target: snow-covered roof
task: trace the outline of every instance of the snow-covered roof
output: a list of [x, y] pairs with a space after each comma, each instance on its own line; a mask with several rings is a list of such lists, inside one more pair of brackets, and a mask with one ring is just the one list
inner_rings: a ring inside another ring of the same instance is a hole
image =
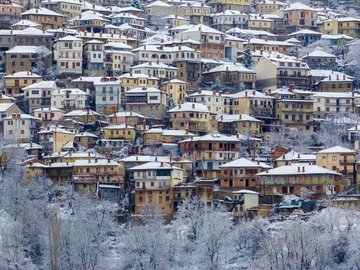
[[164, 92], [159, 89], [154, 87], [137, 87], [135, 88], [134, 88], [130, 90], [126, 91], [126, 94], [131, 93], [146, 93], [144, 92], [151, 93], [155, 93]]
[[47, 89], [52, 88], [50, 89], [56, 88], [56, 82], [54, 81], [41, 81], [30, 85], [23, 88], [22, 89], [22, 90], [26, 90], [41, 89]]
[[59, 88], [51, 94], [54, 96], [63, 95], [67, 94], [65, 93], [70, 93], [72, 95], [88, 95], [87, 93], [82, 90], [78, 88], [69, 88], [59, 89]]
[[203, 112], [207, 113], [209, 112], [208, 107], [200, 103], [196, 103], [186, 102], [169, 110], [170, 113], [177, 112]]
[[144, 118], [146, 117], [138, 113], [130, 111], [129, 113], [129, 111], [123, 112], [118, 112], [114, 114], [109, 115], [108, 117], [135, 117]]
[[259, 193], [251, 190], [243, 189], [238, 191], [234, 191], [231, 193], [236, 194], [247, 194], [256, 195], [260, 195]]
[[348, 98], [353, 98], [353, 93], [351, 92], [315, 92], [313, 96], [315, 98]]
[[49, 127], [48, 129], [44, 129], [38, 132], [37, 134], [50, 134], [55, 132], [57, 133], [61, 133], [74, 135], [74, 133], [64, 129], [60, 127]]
[[4, 76], [4, 78], [41, 78], [41, 76], [30, 71], [18, 71], [20, 72], [16, 72], [12, 74], [7, 74], [9, 75]]
[[74, 167], [78, 167], [99, 166], [120, 166], [116, 161], [107, 159], [96, 158], [96, 159], [75, 160], [73, 164], [74, 164]]
[[238, 63], [234, 63], [230, 62], [232, 63], [227, 63], [213, 68], [206, 72], [203, 73], [205, 74], [209, 73], [224, 72], [237, 72], [248, 73], [252, 73], [256, 74], [252, 70], [245, 67], [242, 64]]
[[227, 10], [227, 9], [221, 12], [215, 13], [212, 14], [213, 17], [226, 16], [240, 16], [242, 15], [247, 17], [249, 15], [245, 13], [237, 10]]
[[343, 34], [333, 35], [323, 34], [321, 37], [321, 39], [329, 39], [333, 40], [342, 39], [353, 40], [354, 38], [350, 36]]
[[99, 137], [94, 134], [89, 132], [82, 132], [80, 133], [75, 135], [75, 137], [90, 137], [97, 138]]
[[272, 168], [264, 163], [263, 163], [249, 160], [245, 158], [239, 158], [241, 159], [234, 160], [219, 166], [221, 168], [243, 168], [245, 167], [250, 168], [248, 167], [255, 168], [262, 168], [267, 169]]
[[347, 77], [344, 73], [342, 76], [339, 74], [333, 74], [329, 75], [321, 80], [323, 82], [331, 81], [330, 82], [336, 81], [340, 81], [353, 82], [353, 79], [348, 76]]
[[284, 175], [288, 175], [292, 176], [301, 175], [310, 175], [314, 174], [316, 175], [323, 174], [338, 175], [342, 175], [336, 172], [322, 167], [317, 165], [310, 165], [303, 163], [294, 163], [290, 165], [277, 167], [264, 172], [258, 173], [257, 176], [263, 176]]
[[274, 97], [266, 95], [266, 94], [259, 92], [255, 90], [246, 90], [233, 94], [229, 95], [230, 97], [235, 98], [260, 98], [273, 99]]
[[39, 7], [41, 8], [33, 8], [26, 11], [20, 14], [23, 16], [24, 15], [32, 15], [53, 16], [64, 17], [64, 15], [58, 13], [43, 7]]
[[262, 30], [258, 30], [244, 29], [238, 27], [234, 27], [226, 31], [227, 34], [240, 34], [245, 35], [262, 36], [275, 37], [276, 35], [270, 32]]
[[173, 170], [171, 169], [183, 170], [182, 168], [176, 167], [164, 162], [149, 162], [144, 164], [143, 164], [130, 168], [130, 170], [166, 170]]
[[102, 128], [105, 130], [115, 130], [130, 129], [135, 129], [134, 127], [127, 124], [120, 124], [116, 125], [110, 125], [106, 127]]
[[305, 56], [302, 58], [313, 57], [323, 57], [332, 58], [336, 58], [336, 56], [332, 54], [326, 52], [326, 51], [318, 49], [315, 50], [309, 53]]
[[44, 54], [50, 55], [51, 53], [51, 52], [48, 48], [41, 46], [16, 46], [14, 47], [9, 50], [5, 52], [8, 53], [28, 53], [35, 54], [37, 53], [44, 52]]
[[94, 111], [90, 109], [88, 110], [86, 109], [82, 110], [74, 110], [64, 115], [64, 117], [74, 116], [78, 116], [95, 115], [100, 116], [100, 114], [95, 111]]
[[289, 36], [304, 35], [317, 35], [321, 36], [322, 34], [322, 33], [308, 29], [302, 29], [300, 30], [289, 34]]
[[217, 121], [220, 122], [235, 122], [248, 121], [257, 122], [261, 122], [261, 121], [253, 117], [246, 114], [226, 114], [221, 114], [217, 116]]
[[37, 27], [41, 26], [41, 25], [35, 22], [28, 20], [24, 19], [22, 20], [21, 20], [13, 24], [12, 23], [12, 27], [17, 26], [24, 26], [33, 27]]
[[224, 33], [206, 25], [202, 24], [197, 24], [199, 25], [195, 25], [183, 31], [182, 33], [186, 33], [197, 32], [203, 33], [220, 34], [224, 34]]
[[58, 41], [81, 41], [83, 40], [74, 36], [68, 35], [68, 36], [61, 38], [58, 39]]
[[133, 78], [135, 79], [140, 78], [142, 79], [147, 78], [145, 79], [159, 80], [159, 78], [146, 74], [140, 73], [124, 73], [126, 74], [122, 74], [119, 78], [124, 78], [129, 79]]
[[152, 134], [154, 133], [161, 134], [164, 136], [194, 136], [196, 135], [185, 130], [174, 130], [158, 128], [153, 128], [145, 132], [145, 134]]
[[65, 112], [55, 107], [43, 107], [38, 109], [33, 110], [33, 112]]
[[131, 69], [144, 68], [155, 68], [168, 69], [177, 70], [177, 68], [163, 63], [151, 62], [146, 62], [144, 63], [132, 66]]
[[12, 106], [16, 106], [15, 103], [0, 103], [0, 111], [1, 113], [5, 112]]
[[292, 150], [287, 153], [283, 155], [277, 159], [275, 160], [278, 161], [294, 161], [292, 160], [299, 161], [316, 161], [316, 155], [312, 154], [304, 154], [296, 152]]
[[216, 132], [212, 132], [202, 136], [193, 137], [182, 141], [179, 143], [185, 142], [200, 141], [207, 142], [205, 141], [224, 142], [240, 142], [240, 139], [236, 137], [232, 136], [227, 136], [227, 135]]
[[173, 5], [166, 3], [162, 1], [156, 0], [158, 1], [155, 1], [145, 6], [145, 8], [153, 7], [154, 6], [166, 8], [173, 7]]
[[335, 146], [330, 148], [324, 149], [319, 151], [318, 153], [322, 154], [331, 153], [356, 153], [355, 151], [341, 146]]
[[310, 11], [314, 11], [316, 12], [317, 10], [312, 8], [307, 5], [300, 2], [296, 2], [296, 3], [291, 4], [284, 8], [283, 10], [285, 11], [302, 10]]
[[[20, 113], [21, 114], [16, 114], [20, 116], [19, 118], [22, 119], [36, 120], [40, 120], [40, 119], [28, 114]], [[9, 120], [13, 119], [12, 116], [8, 116], [8, 117], [3, 118], [3, 120]]]

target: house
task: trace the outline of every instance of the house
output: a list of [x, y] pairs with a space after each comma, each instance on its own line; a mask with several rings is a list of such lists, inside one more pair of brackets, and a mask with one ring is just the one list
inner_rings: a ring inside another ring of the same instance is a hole
[[220, 186], [221, 190], [230, 190], [234, 191], [239, 189], [244, 188], [255, 191], [260, 191], [260, 185], [259, 178], [257, 174], [271, 168], [269, 166], [263, 163], [258, 162], [249, 160], [244, 158], [240, 158], [223, 164], [219, 166], [221, 170], [220, 175]]
[[125, 72], [130, 72], [130, 68], [133, 64], [134, 55], [131, 51], [133, 46], [120, 42], [111, 42], [105, 44], [105, 69], [108, 76], [114, 76], [119, 75]]
[[152, 118], [162, 119], [166, 111], [167, 107], [167, 94], [159, 89], [152, 87], [138, 87], [127, 91], [125, 94], [126, 104], [126, 111], [132, 111], [138, 113], [147, 117]]
[[80, 1], [76, 0], [72, 1], [73, 0], [45, 0], [41, 2], [41, 3], [43, 7], [64, 15], [65, 16], [67, 20], [71, 19], [81, 14], [81, 11], [84, 4]]
[[183, 158], [195, 160], [195, 165], [194, 169], [197, 176], [199, 176], [211, 179], [215, 179], [220, 177], [220, 165], [224, 164], [231, 160], [239, 158], [239, 150], [240, 142], [239, 138], [227, 136], [216, 132], [212, 132], [202, 136], [193, 137], [179, 142], [182, 155]]
[[42, 61], [44, 67], [44, 71], [51, 66], [52, 62], [52, 54], [50, 50], [43, 46], [16, 46], [5, 52], [6, 58], [5, 57], [6, 69], [6, 73], [9, 74], [18, 72], [26, 70], [30, 70], [34, 68], [38, 68], [37, 65], [37, 61]]
[[169, 99], [173, 101], [175, 105], [179, 105], [185, 102], [186, 93], [187, 87], [187, 83], [181, 80], [177, 79], [172, 79], [170, 80], [165, 82], [161, 84], [160, 89], [168, 94]]
[[354, 177], [355, 170], [354, 166], [356, 162], [356, 151], [339, 146], [335, 146], [330, 148], [324, 149], [316, 153], [316, 163], [317, 165], [330, 170], [337, 171], [345, 176], [350, 178], [352, 181], [352, 177]]
[[129, 141], [134, 144], [135, 143], [136, 131], [134, 127], [127, 124], [120, 124], [118, 125], [113, 125], [107, 126], [103, 128], [104, 133], [103, 136], [104, 139], [118, 139], [125, 140]]
[[268, 93], [270, 96], [274, 97], [274, 111], [276, 119], [279, 123], [284, 125], [290, 128], [294, 128], [303, 131], [312, 135], [314, 127], [313, 120], [313, 107], [314, 103], [313, 96], [313, 92], [295, 89], [292, 85], [287, 88], [280, 88], [274, 91], [269, 90]]
[[59, 89], [59, 88], [51, 93], [51, 106], [56, 108], [61, 109], [67, 112], [77, 109], [83, 109], [87, 107], [88, 101], [88, 97], [89, 95], [83, 91], [77, 88], [71, 88]]
[[163, 63], [162, 63], [158, 62], [152, 62], [144, 63], [137, 65], [131, 67], [130, 70], [135, 74], [147, 74], [161, 79], [165, 79], [167, 80], [172, 79], [177, 77], [177, 68]]
[[74, 139], [74, 143], [80, 145], [86, 149], [89, 149], [94, 148], [98, 139], [98, 136], [88, 132], [82, 132], [80, 133], [75, 135]]
[[65, 113], [65, 112], [61, 110], [54, 107], [41, 107], [41, 108], [33, 110], [33, 112], [34, 116], [44, 122], [57, 122], [62, 118]]
[[234, 191], [232, 192], [233, 210], [232, 208], [233, 217], [237, 218], [240, 217], [245, 217], [249, 216], [248, 210], [250, 210], [259, 206], [259, 198], [260, 194], [251, 190], [245, 189], [240, 189], [242, 190]]
[[0, 126], [1, 128], [0, 131], [2, 131], [2, 125], [1, 127], [2, 120], [3, 119], [9, 116], [13, 116], [11, 115], [16, 114], [22, 113], [19, 107], [14, 103], [0, 103]]
[[355, 106], [354, 95], [350, 92], [315, 92], [313, 96], [315, 102], [313, 108], [314, 106], [314, 117], [320, 119], [324, 119], [331, 114], [335, 114], [339, 112], [346, 113], [354, 113], [356, 109]]
[[271, 0], [261, 0], [256, 3], [256, 12], [260, 14], [274, 14], [285, 6], [285, 3], [283, 2]]
[[198, 60], [176, 60], [175, 58], [174, 62], [176, 66], [178, 69], [178, 78], [179, 80], [187, 82], [188, 89], [189, 88], [194, 89], [198, 89], [199, 85], [201, 84], [202, 70], [202, 63]]
[[271, 53], [271, 52], [275, 53], [290, 54], [294, 51], [295, 45], [292, 43], [284, 41], [273, 40], [269, 40], [266, 36], [265, 39], [257, 38], [252, 38], [248, 39], [248, 41], [244, 43], [244, 46], [249, 46], [249, 48], [253, 51], [260, 51], [267, 52]]
[[206, 3], [195, 2], [191, 3], [189, 2], [184, 4], [180, 5], [185, 11], [185, 16], [189, 19], [189, 23], [192, 24], [196, 24], [203, 23], [207, 25], [210, 23], [211, 13], [211, 7], [205, 4]]
[[278, 167], [290, 165], [293, 163], [294, 163], [315, 164], [316, 160], [316, 155], [312, 154], [306, 154], [295, 152], [297, 151], [290, 150], [289, 152], [285, 153], [281, 156], [277, 158], [273, 161], [274, 163], [274, 167]]
[[252, 1], [250, 0], [211, 0], [207, 3], [212, 7], [212, 10], [216, 12], [220, 12], [224, 10], [229, 10], [229, 9], [247, 12], [251, 11]]
[[274, 20], [270, 18], [266, 17], [262, 14], [249, 14], [248, 24], [248, 28], [251, 30], [262, 30], [271, 32], [274, 30], [275, 24]]
[[4, 76], [4, 82], [5, 94], [13, 97], [17, 97], [21, 94], [23, 94], [23, 93], [22, 89], [25, 87], [43, 80], [42, 77], [30, 71], [20, 71], [15, 73]]
[[109, 20], [102, 14], [94, 10], [93, 11], [89, 10], [87, 11], [82, 11], [80, 15], [76, 16], [71, 19], [67, 21], [71, 28], [74, 28], [81, 31], [87, 31], [91, 33], [99, 33], [103, 32], [105, 24], [109, 22]]
[[231, 113], [231, 98], [228, 96], [215, 91], [215, 90], [211, 91], [207, 90], [199, 90], [199, 91], [192, 94], [188, 96], [188, 101], [196, 103], [200, 103], [206, 106], [210, 112], [210, 113], [217, 114], [222, 114]]
[[73, 142], [75, 134], [74, 133], [59, 127], [53, 126], [55, 127], [46, 127], [45, 129], [41, 130], [37, 133], [39, 144], [43, 147], [44, 151], [45, 154], [51, 153], [60, 152], [64, 145], [65, 145], [70, 142]]
[[213, 22], [211, 26], [220, 31], [226, 31], [234, 27], [245, 28], [243, 29], [247, 28], [248, 22], [248, 14], [244, 12], [236, 10], [223, 10], [223, 11], [213, 14], [212, 15]]
[[58, 39], [55, 45], [54, 52], [54, 61], [56, 61], [57, 67], [60, 74], [66, 74], [67, 76], [82, 75], [83, 55], [83, 39], [72, 36], [66, 36]]
[[125, 112], [117, 112], [113, 114], [107, 116], [107, 121], [108, 121], [110, 125], [124, 124], [126, 123], [130, 125], [135, 127], [138, 125], [142, 125], [146, 119], [146, 117], [142, 115], [135, 112], [129, 111]]
[[173, 205], [172, 189], [175, 185], [180, 184], [184, 181], [184, 170], [182, 169], [163, 162], [150, 162], [130, 168], [133, 174], [133, 179], [135, 186], [135, 214], [141, 214], [150, 209], [155, 209], [161, 214], [171, 214], [174, 212]]
[[24, 92], [24, 97], [27, 102], [28, 111], [33, 114], [34, 110], [40, 109], [44, 107], [49, 107], [51, 104], [51, 96], [53, 92], [57, 90], [56, 82], [54, 81], [39, 81], [39, 82], [31, 84], [23, 88], [22, 87], [23, 94]]
[[292, 84], [299, 88], [307, 89], [311, 85], [311, 81], [309, 77], [310, 69], [308, 65], [302, 59], [295, 57], [283, 54], [277, 53], [270, 53], [268, 54], [260, 51], [261, 56], [258, 61], [254, 64], [252, 69], [256, 74], [257, 78], [256, 85], [257, 88], [270, 89], [274, 90], [280, 87], [287, 86]]
[[359, 36], [360, 27], [359, 24], [360, 20], [359, 18], [344, 16], [346, 17], [330, 18], [320, 23], [320, 30], [323, 34], [330, 35], [344, 35], [349, 36], [353, 38], [355, 38]]
[[161, 1], [157, 0], [153, 2], [148, 4], [144, 7], [145, 14], [146, 16], [147, 22], [151, 25], [157, 26], [162, 20], [162, 19], [170, 14], [178, 15], [182, 15], [176, 12], [177, 7], [168, 3]]
[[186, 102], [173, 108], [168, 111], [170, 119], [172, 129], [188, 130], [188, 131], [196, 134], [203, 135], [215, 128], [214, 118], [206, 106], [200, 103]]
[[314, 86], [317, 91], [322, 92], [352, 92], [354, 88], [354, 79], [351, 77], [344, 74], [336, 73], [334, 72], [329, 75], [321, 80], [316, 84]]
[[177, 34], [176, 37], [179, 39], [190, 39], [202, 42], [200, 46], [201, 56], [205, 58], [224, 59], [224, 45], [225, 33], [219, 31], [206, 25], [202, 24], [198, 24]]
[[44, 7], [40, 7], [38, 8], [34, 8], [24, 11], [26, 12], [21, 13], [21, 19], [26, 20], [32, 21], [41, 25], [41, 28], [45, 30], [50, 29], [58, 29], [63, 27], [65, 22], [64, 19], [64, 15], [58, 13], [48, 9]]
[[303, 46], [307, 46], [321, 39], [322, 33], [318, 32], [308, 29], [302, 29], [300, 30], [299, 30], [290, 34], [289, 35], [290, 38], [295, 38], [301, 42]]
[[116, 112], [120, 111], [122, 98], [121, 88], [120, 84], [120, 80], [114, 77], [102, 77], [101, 80], [94, 82], [95, 92], [95, 103], [96, 111], [103, 114], [112, 114]]
[[105, 119], [105, 117], [101, 114], [98, 113], [88, 108], [87, 109], [83, 109], [73, 110], [67, 113], [63, 116], [63, 119], [68, 119], [73, 120], [73, 121], [87, 124], [88, 123], [93, 123], [97, 121], [104, 121]]
[[122, 88], [122, 93], [124, 93], [132, 89], [142, 87], [158, 87], [159, 82], [159, 78], [151, 76], [152, 75], [142, 74], [135, 74], [131, 72], [130, 73], [126, 73], [122, 75], [119, 77], [121, 86]]
[[109, 184], [118, 186], [123, 188], [124, 182], [122, 169], [121, 165], [113, 160], [109, 159], [105, 159], [95, 158], [96, 159], [81, 160], [77, 160], [73, 163], [74, 169], [74, 174], [72, 180], [72, 182], [76, 191], [91, 192], [96, 193], [99, 184]]
[[283, 20], [284, 26], [287, 29], [288, 33], [292, 33], [302, 28], [314, 29], [317, 25], [317, 9], [312, 8], [300, 2], [295, 2], [297, 3], [290, 4], [286, 6], [282, 9], [284, 16]]
[[23, 30], [30, 27], [36, 28], [40, 29], [41, 25], [37, 23], [27, 20], [21, 20], [11, 25], [11, 29], [14, 30]]
[[104, 45], [102, 41], [95, 40], [91, 40], [91, 41], [86, 42], [83, 47], [84, 52], [83, 55], [83, 61], [84, 73], [88, 74], [89, 75], [102, 75], [104, 67], [104, 62], [105, 56], [104, 49]]
[[19, 19], [23, 7], [9, 0], [2, 0], [0, 4], [0, 16], [2, 20], [0, 24], [0, 29], [9, 29], [12, 24], [17, 22]]
[[292, 163], [294, 164], [279, 167], [262, 172], [256, 175], [260, 178], [260, 195], [266, 195], [281, 194], [288, 195], [293, 194], [297, 196], [320, 200], [325, 198], [329, 195], [334, 195], [342, 191], [347, 182], [341, 181], [341, 174], [317, 165], [311, 165], [300, 163], [301, 164]]
[[11, 138], [14, 142], [19, 143], [26, 143], [34, 141], [36, 137], [39, 125], [38, 125], [40, 120], [30, 115], [20, 113], [16, 113], [2, 119], [3, 123], [3, 136], [7, 138]]
[[188, 19], [184, 17], [176, 15], [169, 15], [163, 18], [166, 20], [166, 24], [168, 27], [169, 28], [173, 28], [178, 26], [187, 25], [188, 23]]
[[169, 144], [174, 143], [172, 144], [176, 144], [179, 142], [184, 140], [195, 136], [196, 135], [185, 130], [161, 129], [163, 128], [153, 128], [144, 132], [143, 139], [144, 137], [144, 144], [150, 144], [154, 142]]
[[334, 70], [337, 64], [336, 61], [336, 56], [332, 54], [326, 52], [322, 50], [314, 50], [303, 57], [304, 60], [308, 65], [311, 69], [327, 69]]
[[243, 134], [260, 135], [262, 132], [262, 121], [255, 118], [251, 116], [244, 114], [221, 114], [217, 116], [218, 131], [225, 134], [230, 134], [234, 135], [239, 134]]

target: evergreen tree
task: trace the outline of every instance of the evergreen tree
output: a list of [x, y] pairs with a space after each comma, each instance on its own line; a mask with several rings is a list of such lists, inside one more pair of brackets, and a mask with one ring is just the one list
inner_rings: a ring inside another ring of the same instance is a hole
[[252, 53], [249, 47], [247, 47], [244, 52], [244, 65], [245, 67], [250, 69], [253, 63], [252, 54]]
[[142, 9], [142, 7], [139, 0], [132, 0], [132, 2], [131, 6], [138, 9]]

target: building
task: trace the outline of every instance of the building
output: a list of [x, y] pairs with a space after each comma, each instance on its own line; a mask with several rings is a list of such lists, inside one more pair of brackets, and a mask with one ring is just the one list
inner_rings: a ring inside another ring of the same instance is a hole
[[163, 63], [157, 62], [147, 62], [149, 63], [144, 63], [130, 67], [131, 71], [135, 74], [148, 74], [146, 75], [157, 77], [161, 79], [165, 79], [167, 80], [172, 79], [177, 77], [177, 68]]
[[52, 92], [51, 97], [51, 106], [56, 108], [61, 109], [67, 112], [77, 109], [83, 109], [87, 107], [88, 101], [88, 97], [89, 95], [83, 91], [77, 88], [69, 88], [65, 89], [58, 89]]
[[102, 159], [94, 158], [96, 159], [80, 160], [76, 160], [73, 165], [74, 165], [74, 173], [72, 181], [76, 191], [81, 191], [92, 192], [96, 193], [99, 184], [108, 184], [115, 185], [122, 188], [124, 183], [122, 168], [118, 163], [113, 160], [109, 159]]
[[103, 138], [105, 139], [109, 139], [124, 140], [129, 141], [134, 144], [135, 143], [136, 131], [134, 127], [127, 124], [120, 124], [118, 125], [110, 125], [103, 128], [104, 133], [103, 134]]
[[342, 113], [353, 113], [356, 111], [354, 97], [353, 93], [349, 92], [316, 92], [313, 96], [315, 102], [314, 105], [314, 117], [320, 119], [324, 119], [328, 116], [339, 112]]
[[37, 133], [38, 137], [39, 144], [42, 146], [45, 154], [60, 152], [65, 145], [70, 142], [73, 142], [75, 134], [74, 133], [59, 127], [53, 126], [55, 127], [48, 127], [42, 130], [41, 130]]
[[233, 216], [236, 218], [241, 217], [245, 217], [249, 216], [248, 210], [250, 210], [259, 206], [259, 196], [260, 194], [251, 190], [243, 189], [242, 190], [234, 191], [232, 192], [233, 206], [232, 213], [233, 211]]
[[352, 92], [352, 91], [354, 87], [354, 79], [351, 77], [344, 74], [336, 73], [334, 71], [334, 74], [330, 74], [318, 82], [314, 84], [314, 87], [317, 91], [322, 92]]
[[324, 149], [316, 153], [316, 163], [317, 165], [330, 170], [337, 171], [345, 176], [350, 178], [352, 181], [352, 177], [354, 177], [354, 172], [355, 168], [354, 166], [356, 162], [356, 151], [339, 146], [335, 146], [330, 148]]
[[165, 113], [167, 109], [167, 94], [157, 88], [151, 87], [138, 87], [127, 91], [125, 94], [126, 104], [126, 111], [132, 111], [138, 113], [147, 117], [152, 118], [163, 119]]
[[161, 214], [171, 214], [177, 209], [173, 209], [173, 203], [172, 188], [176, 185], [181, 184], [184, 180], [184, 170], [182, 169], [163, 162], [151, 162], [147, 163], [130, 168], [130, 169], [133, 174], [133, 179], [135, 186], [135, 214], [141, 214], [148, 210], [154, 209]]
[[46, 30], [49, 29], [58, 29], [63, 27], [65, 22], [64, 21], [64, 15], [58, 13], [43, 7], [38, 7], [40, 8], [34, 8], [24, 11], [26, 12], [21, 13], [21, 19], [26, 20], [27, 20], [40, 24], [42, 29]]
[[185, 102], [186, 93], [187, 87], [187, 83], [178, 79], [172, 79], [163, 83], [162, 82], [160, 89], [168, 94], [169, 101], [170, 100], [171, 100], [176, 104], [174, 105], [179, 105]]
[[84, 4], [80, 1], [76, 0], [45, 0], [41, 2], [42, 6], [55, 12], [62, 14], [66, 17], [66, 20], [68, 20], [80, 15], [81, 13], [82, 8]]
[[317, 9], [314, 9], [300, 2], [296, 2], [296, 3], [286, 6], [282, 9], [284, 16], [283, 20], [284, 26], [287, 29], [288, 33], [293, 33], [300, 29], [305, 28], [312, 29], [316, 28], [317, 24]]
[[83, 65], [84, 73], [90, 75], [94, 76], [95, 75], [103, 75], [104, 64], [105, 56], [104, 50], [104, 46], [103, 42], [96, 40], [90, 40], [84, 44], [83, 51], [84, 49], [83, 57], [84, 57], [83, 61]]
[[36, 118], [30, 115], [18, 113], [2, 119], [3, 123], [3, 133], [4, 137], [13, 139], [17, 143], [23, 143], [32, 142], [36, 137], [38, 130], [39, 119]]
[[122, 92], [124, 93], [132, 89], [142, 87], [150, 87], [155, 88], [153, 87], [158, 87], [159, 83], [159, 78], [155, 77], [145, 74], [135, 74], [131, 72], [130, 73], [126, 73], [122, 75], [119, 77], [121, 86], [122, 88]]
[[179, 141], [182, 157], [191, 160], [195, 162], [195, 166], [194, 169], [197, 176], [201, 176], [208, 179], [215, 179], [220, 177], [220, 165], [239, 158], [240, 139], [235, 136], [230, 137], [216, 132], [212, 132], [202, 136], [190, 138], [180, 142]]
[[[52, 62], [52, 52], [44, 46], [16, 46], [5, 52], [6, 58], [5, 57], [6, 69], [6, 73], [9, 74], [18, 72], [26, 70], [39, 69], [39, 71], [44, 71], [51, 66]], [[38, 61], [41, 61], [42, 69], [38, 67]]]
[[282, 194], [287, 195], [293, 194], [302, 197], [307, 197], [310, 199], [318, 199], [320, 200], [325, 198], [329, 195], [333, 195], [342, 191], [345, 183], [341, 179], [341, 175], [335, 171], [330, 170], [317, 165], [310, 165], [301, 163], [299, 164], [294, 163], [294, 164], [279, 167], [262, 172], [256, 175], [260, 178], [260, 194], [263, 195]]
[[217, 118], [218, 127], [218, 131], [226, 134], [230, 134], [234, 135], [239, 134], [260, 135], [262, 132], [262, 121], [248, 115], [244, 114], [220, 114]]
[[125, 72], [129, 72], [131, 67], [133, 63], [133, 59], [134, 55], [131, 51], [133, 46], [120, 42], [112, 42], [104, 45], [105, 47], [105, 65], [106, 73], [110, 76], [114, 76], [119, 75]]
[[108, 116], [107, 117], [107, 121], [112, 125], [124, 124], [126, 123], [130, 125], [135, 127], [138, 125], [142, 125], [144, 122], [146, 118], [146, 117], [142, 115], [131, 111], [130, 112], [126, 111], [128, 112], [117, 112]]
[[260, 191], [260, 185], [259, 178], [257, 174], [266, 170], [270, 169], [270, 166], [263, 163], [258, 162], [249, 160], [244, 158], [241, 158], [236, 160], [231, 161], [219, 166], [221, 170], [220, 177], [220, 186], [221, 190], [232, 190], [234, 191], [239, 189], [244, 188], [255, 191]]
[[248, 12], [251, 10], [252, 2], [251, 0], [211, 0], [207, 3], [212, 7], [212, 10], [216, 12], [220, 12], [224, 10], [233, 10], [244, 11]]
[[9, 0], [2, 0], [0, 3], [0, 14], [1, 20], [0, 25], [0, 29], [9, 29], [12, 24], [17, 22], [18, 20], [19, 22], [20, 15], [23, 7]]
[[269, 90], [268, 94], [274, 97], [274, 110], [276, 121], [290, 128], [295, 128], [302, 131], [312, 134], [314, 128], [313, 117], [313, 107], [314, 101], [313, 96], [313, 92], [295, 89], [293, 86], [289, 86], [289, 88], [281, 88], [274, 91]]
[[34, 84], [43, 80], [42, 77], [30, 71], [20, 71], [15, 73], [4, 76], [5, 81], [4, 79], [5, 94], [13, 97], [17, 97], [23, 93], [22, 89], [27, 86]]
[[210, 131], [215, 130], [215, 117], [211, 115], [211, 114], [207, 107], [200, 103], [196, 103], [186, 102], [173, 108], [168, 111], [172, 129], [188, 130], [188, 131], [199, 135], [203, 135]]
[[244, 12], [236, 10], [223, 10], [222, 12], [216, 13], [212, 15], [213, 21], [212, 27], [220, 31], [226, 31], [234, 27], [245, 28], [243, 29], [247, 28], [248, 24], [248, 14]]
[[304, 60], [308, 65], [311, 69], [327, 69], [334, 70], [337, 64], [336, 61], [336, 56], [332, 54], [326, 52], [322, 50], [314, 50], [303, 57]]
[[272, 14], [276, 13], [285, 6], [285, 3], [283, 2], [271, 0], [261, 0], [256, 2], [256, 12], [260, 14]]
[[121, 91], [120, 80], [114, 77], [102, 77], [100, 81], [94, 82], [95, 92], [95, 103], [96, 111], [103, 114], [112, 114], [116, 112], [120, 111], [121, 105], [122, 95]]
[[59, 109], [52, 107], [40, 107], [42, 108], [33, 110], [33, 115], [44, 122], [57, 122], [62, 118], [65, 113], [65, 112]]
[[57, 67], [60, 74], [65, 74], [71, 76], [82, 75], [83, 55], [83, 43], [82, 39], [72, 36], [66, 36], [58, 39], [55, 45], [54, 52], [54, 61], [56, 61]]
[[231, 98], [228, 96], [215, 91], [215, 90], [211, 91], [207, 90], [199, 90], [199, 91], [192, 94], [188, 96], [189, 101], [192, 102], [196, 103], [200, 103], [206, 106], [210, 112], [210, 113], [217, 114], [222, 114], [231, 113]]
[[273, 161], [274, 165], [274, 167], [278, 167], [290, 165], [294, 163], [315, 164], [316, 160], [316, 155], [312, 154], [307, 154], [299, 153], [295, 151], [288, 149], [290, 150], [279, 157], [278, 157]]
[[33, 113], [34, 110], [39, 109], [45, 107], [49, 107], [51, 104], [51, 96], [53, 92], [57, 90], [56, 82], [54, 81], [42, 81], [35, 83], [25, 87], [22, 90], [24, 94], [24, 97], [27, 102], [27, 105], [29, 113]]

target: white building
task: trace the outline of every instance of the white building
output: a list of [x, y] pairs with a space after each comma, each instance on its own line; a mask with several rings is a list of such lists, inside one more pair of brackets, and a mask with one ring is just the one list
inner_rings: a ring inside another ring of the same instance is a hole
[[66, 89], [58, 89], [52, 93], [51, 98], [51, 106], [56, 108], [65, 110], [66, 111], [70, 111], [76, 109], [82, 109], [86, 108], [89, 95], [85, 92], [77, 88], [68, 88]]
[[144, 63], [131, 67], [131, 71], [136, 74], [148, 74], [148, 75], [157, 77], [163, 79], [169, 79], [176, 78], [177, 76], [177, 68], [163, 63], [151, 62], [147, 62], [149, 63]]
[[54, 60], [56, 61], [58, 69], [60, 74], [67, 74], [82, 75], [83, 50], [83, 43], [82, 39], [72, 36], [67, 36], [57, 40], [54, 51]]
[[314, 118], [326, 118], [327, 116], [341, 112], [344, 113], [351, 113], [355, 112], [355, 104], [354, 97], [353, 93], [349, 92], [315, 92], [313, 96], [314, 102], [315, 100], [314, 107]]
[[3, 119], [3, 137], [11, 139], [15, 142], [32, 142], [35, 137], [37, 133], [37, 124], [40, 119], [38, 119], [30, 115], [26, 114], [17, 113]]
[[131, 52], [132, 46], [119, 42], [113, 42], [105, 44], [105, 68], [108, 75], [111, 76], [119, 75], [125, 72], [129, 72], [131, 67], [133, 63], [134, 54]]
[[104, 77], [99, 81], [94, 82], [95, 91], [95, 95], [96, 111], [105, 114], [112, 114], [119, 111], [121, 107], [121, 90], [120, 83], [119, 79], [112, 77]]
[[31, 113], [36, 109], [44, 107], [50, 106], [51, 96], [51, 95], [57, 88], [55, 81], [40, 81], [42, 82], [35, 83], [23, 88], [22, 89], [24, 93], [25, 99], [26, 100], [28, 101], [29, 111]]
[[200, 90], [202, 91], [196, 92], [194, 93], [189, 96], [189, 101], [192, 102], [196, 103], [200, 103], [206, 106], [210, 112], [210, 113], [219, 114], [226, 114], [230, 113], [231, 107], [231, 97], [219, 93], [214, 91], [204, 90]]
[[105, 58], [104, 50], [104, 46], [103, 42], [96, 40], [91, 40], [87, 42], [86, 42], [84, 46], [84, 72], [85, 72], [90, 75], [99, 75], [103, 72], [104, 64], [104, 56]]

